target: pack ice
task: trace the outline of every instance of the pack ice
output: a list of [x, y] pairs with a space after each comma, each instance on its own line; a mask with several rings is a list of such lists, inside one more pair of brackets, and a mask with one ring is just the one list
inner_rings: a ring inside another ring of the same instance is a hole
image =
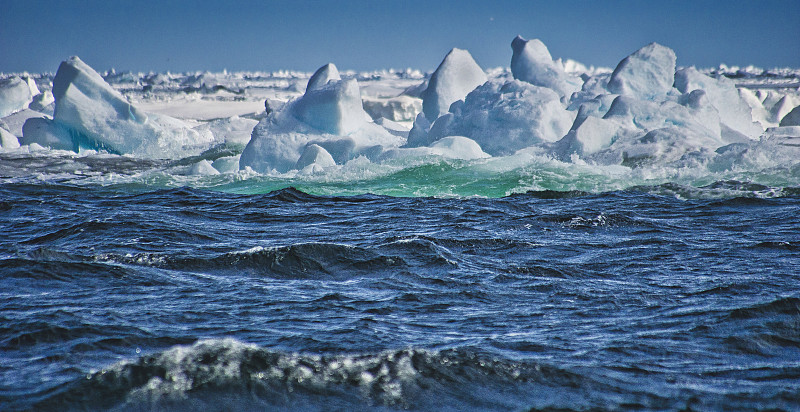
[[101, 76], [77, 57], [72, 57], [60, 64], [54, 80], [52, 92], [55, 99], [55, 108], [53, 118], [34, 117], [27, 120], [23, 126], [21, 144], [36, 144], [58, 149], [79, 151], [83, 149], [104, 150], [114, 153], [153, 158], [179, 158], [199, 153], [209, 147], [213, 140], [212, 133], [200, 133], [181, 120], [140, 110], [103, 80]]
[[33, 79], [27, 76], [14, 76], [4, 79], [0, 79], [0, 118], [2, 118], [24, 109], [33, 102], [34, 98], [41, 93]]
[[359, 87], [356, 79], [342, 79], [335, 65], [327, 64], [316, 71], [309, 81], [305, 92], [302, 96], [287, 103], [260, 121], [253, 130], [251, 138], [240, 157], [240, 169], [250, 168], [261, 173], [276, 171], [282, 173], [294, 169], [321, 170], [334, 164], [342, 164], [356, 157], [363, 156], [374, 159], [381, 153], [384, 147], [395, 147], [401, 145], [405, 139], [374, 123], [371, 118], [363, 109]]
[[[199, 127], [166, 115], [142, 111], [75, 56], [62, 63], [53, 81], [52, 97], [35, 89], [36, 84], [23, 75], [1, 81], [0, 107], [7, 113], [0, 123], [0, 141], [5, 149], [35, 143], [53, 148], [78, 151], [87, 148], [151, 158], [180, 158], [196, 155], [224, 140], [228, 145], [219, 157], [197, 166], [197, 174], [210, 174], [209, 166], [223, 173], [248, 168], [261, 173], [324, 172], [355, 159], [377, 163], [424, 157], [472, 159], [513, 155], [521, 151], [566, 162], [606, 165], [727, 168], [746, 158], [768, 158], [799, 150], [800, 100], [795, 94], [741, 88], [724, 76], [712, 77], [692, 67], [677, 68], [675, 51], [653, 42], [623, 58], [613, 70], [591, 70], [571, 61], [554, 60], [546, 46], [538, 39], [527, 40], [518, 36], [511, 41], [510, 68], [484, 71], [466, 50], [450, 49], [434, 72], [423, 83], [421, 74], [400, 94], [375, 93], [369, 76], [341, 74], [332, 63], [318, 69], [302, 88], [306, 75], [280, 74], [272, 77], [285, 83], [278, 94], [267, 95], [266, 111], [253, 116], [205, 117]], [[177, 93], [224, 93], [241, 95], [243, 77], [213, 80], [211, 73], [186, 78]], [[152, 75], [138, 80], [149, 90], [170, 87], [171, 75]], [[128, 84], [137, 84], [136, 76], [110, 73]], [[414, 119], [411, 129], [399, 123]], [[226, 87], [209, 86], [223, 81]], [[52, 108], [52, 119], [45, 113]], [[234, 155], [244, 146], [240, 157]]]

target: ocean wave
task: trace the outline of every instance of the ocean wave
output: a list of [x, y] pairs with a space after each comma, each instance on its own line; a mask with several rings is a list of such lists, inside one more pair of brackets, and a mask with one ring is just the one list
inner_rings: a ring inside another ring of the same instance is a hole
[[[574, 388], [586, 385], [607, 386], [589, 377], [539, 363], [515, 361], [483, 354], [467, 349], [430, 350], [413, 348], [355, 355], [317, 355], [280, 352], [230, 339], [201, 340], [190, 346], [177, 346], [165, 351], [116, 364], [68, 383], [48, 394], [34, 406], [38, 409], [177, 410], [190, 409], [223, 410], [232, 407], [238, 410], [280, 409], [305, 410], [353, 409], [458, 410], [477, 408], [491, 410], [518, 409], [524, 407], [544, 407], [564, 401], [564, 395], [546, 390], [553, 387]], [[591, 406], [591, 401], [576, 399], [575, 405]], [[651, 401], [665, 402], [656, 395]]]

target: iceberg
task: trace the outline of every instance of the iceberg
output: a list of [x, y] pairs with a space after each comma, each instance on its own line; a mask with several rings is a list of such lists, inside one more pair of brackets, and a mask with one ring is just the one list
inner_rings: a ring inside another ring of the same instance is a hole
[[[200, 153], [214, 142], [211, 133], [199, 133], [180, 120], [162, 115], [145, 113], [130, 103], [118, 92], [105, 82], [101, 76], [77, 57], [72, 57], [61, 63], [54, 80], [52, 90], [55, 100], [55, 109], [52, 123], [37, 121], [35, 125], [23, 129], [29, 133], [23, 138], [29, 142], [48, 142], [57, 135], [60, 139], [65, 137], [63, 129], [67, 130], [73, 150], [90, 149], [100, 149], [115, 153], [154, 158], [178, 158]], [[66, 142], [59, 141], [58, 147], [67, 147]], [[40, 137], [34, 133], [44, 133]]]
[[40, 94], [38, 87], [32, 78], [28, 77], [13, 76], [5, 79], [0, 79], [0, 118], [5, 117], [20, 110], [24, 109], [32, 102], [34, 97]]
[[554, 142], [562, 138], [570, 129], [575, 119], [576, 112], [565, 109], [558, 94], [551, 89], [516, 80], [506, 82], [494, 80], [485, 83], [469, 93], [463, 103], [454, 106], [454, 113], [439, 118], [431, 127], [427, 140], [434, 141], [447, 136], [465, 136], [476, 141], [485, 152], [493, 156], [510, 155], [520, 149]]
[[428, 86], [421, 96], [423, 100], [422, 107], [426, 118], [431, 122], [435, 121], [441, 115], [448, 112], [452, 103], [465, 98], [468, 93], [487, 81], [487, 75], [474, 60], [468, 51], [457, 48], [453, 48], [446, 56], [431, 76], [428, 82]]
[[[363, 109], [357, 79], [338, 80], [331, 73], [338, 73], [334, 65], [330, 64], [319, 69], [311, 79], [312, 87], [307, 87], [305, 94], [271, 113], [257, 124], [253, 130], [251, 137], [240, 158], [240, 169], [250, 168], [261, 173], [276, 171], [282, 173], [312, 164], [329, 165], [328, 156], [337, 164], [344, 164], [349, 160], [362, 155], [374, 159], [387, 147], [398, 147], [406, 141], [405, 137], [394, 134], [383, 127], [374, 123]], [[314, 145], [320, 147], [310, 149]]]
[[623, 59], [616, 67], [609, 79], [607, 87], [610, 92], [633, 97], [644, 100], [651, 100], [663, 97], [673, 88], [676, 64], [676, 56], [673, 50], [657, 43], [651, 43]]
[[513, 53], [510, 66], [514, 79], [524, 81], [534, 85], [549, 88], [555, 91], [563, 98], [568, 98], [581, 88], [582, 82], [579, 78], [568, 75], [563, 68], [554, 62], [546, 46], [539, 39], [526, 40], [518, 35], [511, 43]]

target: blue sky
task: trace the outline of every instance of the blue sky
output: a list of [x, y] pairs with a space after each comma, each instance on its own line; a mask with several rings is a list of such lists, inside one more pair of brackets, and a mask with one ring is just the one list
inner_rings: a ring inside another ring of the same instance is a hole
[[720, 64], [768, 67], [800, 67], [800, 0], [653, 1], [645, 0], [595, 1], [413, 1], [288, 1], [66, 0], [0, 0], [0, 72], [33, 71], [55, 71], [61, 61], [75, 54], [98, 70], [163, 71], [227, 70], [272, 71], [282, 69], [311, 71], [330, 61], [341, 69], [363, 70], [410, 67], [432, 71], [451, 47], [467, 48], [483, 68], [509, 65], [511, 55], [510, 42], [516, 35], [543, 40], [554, 57], [570, 58], [589, 64], [613, 67], [622, 58], [653, 40], [676, 50], [679, 65], [714, 66]]

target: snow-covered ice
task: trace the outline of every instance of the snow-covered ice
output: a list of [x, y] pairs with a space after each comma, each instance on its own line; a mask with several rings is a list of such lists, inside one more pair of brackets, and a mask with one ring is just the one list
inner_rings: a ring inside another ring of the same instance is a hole
[[[298, 163], [309, 145], [319, 146], [338, 164], [342, 164], [353, 158], [361, 155], [373, 158], [381, 153], [384, 148], [400, 146], [405, 140], [372, 121], [363, 109], [357, 79], [337, 80], [334, 71], [336, 67], [330, 64], [320, 68], [312, 78], [314, 85], [308, 88], [303, 96], [289, 102], [283, 107], [264, 118], [253, 130], [251, 139], [241, 155], [240, 167], [262, 172], [276, 171], [283, 172], [294, 169], [299, 165], [306, 166], [305, 161]], [[323, 153], [317, 151], [313, 158], [326, 158]], [[325, 79], [324, 83], [316, 79]]]
[[552, 89], [563, 98], [567, 98], [580, 89], [582, 84], [580, 79], [566, 73], [561, 66], [554, 62], [547, 47], [539, 39], [526, 40], [518, 36], [510, 43], [513, 51], [510, 66], [514, 78], [539, 86]]
[[656, 99], [662, 97], [673, 88], [676, 63], [676, 56], [673, 50], [657, 43], [651, 43], [628, 56], [619, 63], [611, 75], [608, 82], [608, 90], [612, 93], [631, 96], [640, 99]]
[[474, 60], [468, 51], [454, 48], [446, 56], [431, 76], [426, 89], [422, 94], [423, 104], [423, 111], [428, 120], [433, 122], [442, 114], [447, 113], [452, 103], [462, 99], [471, 91], [488, 80], [486, 74]]
[[0, 117], [4, 117], [27, 107], [40, 92], [36, 84], [33, 79], [27, 76], [22, 77], [18, 76], [13, 76], [5, 79], [0, 79]]
[[[158, 114], [149, 114], [139, 109], [103, 80], [101, 76], [77, 57], [73, 57], [61, 63], [53, 82], [53, 93], [55, 100], [55, 110], [52, 122], [38, 122], [35, 127], [23, 129], [23, 139], [27, 142], [46, 143], [64, 148], [72, 146], [73, 150], [90, 149], [101, 149], [120, 154], [130, 154], [155, 158], [178, 158], [201, 152], [213, 142], [213, 137], [210, 133], [200, 134], [181, 120]], [[66, 139], [55, 144], [52, 139]]]
[[567, 59], [554, 59], [540, 40], [512, 39], [509, 66], [483, 70], [466, 50], [452, 49], [430, 76], [411, 69], [358, 73], [327, 64], [312, 74], [300, 72], [186, 73], [98, 73], [75, 56], [62, 63], [56, 75], [1, 74], [4, 101], [15, 101], [0, 118], [3, 153], [42, 147], [79, 152], [87, 149], [148, 159], [180, 159], [176, 174], [212, 179], [219, 173], [246, 176], [277, 173], [279, 177], [302, 176], [311, 179], [345, 173], [354, 178], [368, 164], [380, 171], [444, 158], [499, 165], [537, 156], [568, 165], [635, 169], [689, 168], [719, 171], [767, 165], [800, 155], [800, 70], [721, 67], [709, 69], [676, 66], [676, 55], [669, 47], [652, 42], [622, 59], [614, 70], [592, 67]]

